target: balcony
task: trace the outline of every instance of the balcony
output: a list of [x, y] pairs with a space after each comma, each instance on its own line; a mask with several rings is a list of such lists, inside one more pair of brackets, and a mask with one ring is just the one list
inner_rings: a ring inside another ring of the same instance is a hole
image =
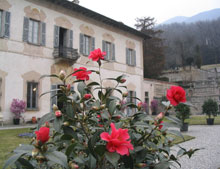
[[53, 53], [53, 57], [54, 55], [55, 62], [65, 62], [72, 63], [76, 61], [80, 56], [77, 50], [77, 49], [70, 48], [66, 47], [55, 47]]

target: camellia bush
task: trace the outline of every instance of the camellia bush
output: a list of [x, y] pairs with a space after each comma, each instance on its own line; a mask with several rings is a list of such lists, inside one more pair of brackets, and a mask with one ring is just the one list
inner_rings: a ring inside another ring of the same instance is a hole
[[[183, 136], [177, 131], [172, 128], [178, 125], [180, 121], [174, 117], [168, 117], [172, 123], [163, 122], [164, 115], [173, 105], [177, 105], [181, 102], [185, 102], [185, 91], [180, 87], [174, 86], [167, 91], [167, 98], [170, 102], [164, 102], [165, 107], [165, 111], [161, 113], [154, 119], [144, 111], [142, 102], [137, 98], [132, 98], [140, 101], [137, 105], [126, 102], [127, 93], [124, 84], [126, 80], [123, 75], [115, 78], [102, 79], [101, 75], [101, 68], [105, 53], [98, 49], [90, 53], [89, 59], [97, 63], [99, 67], [99, 71], [89, 70], [85, 67], [75, 68], [69, 76], [62, 70], [59, 75], [46, 75], [41, 78], [49, 77], [58, 78], [62, 84], [57, 95], [53, 96], [58, 98], [58, 102], [62, 102], [62, 108], [53, 104], [53, 111], [43, 116], [39, 122], [35, 134], [36, 136], [28, 146], [22, 144], [13, 151], [13, 155], [6, 161], [4, 169], [9, 166], [13, 166], [17, 168], [40, 169], [115, 169], [134, 169], [138, 168], [147, 169], [167, 169], [176, 163], [180, 165], [178, 161], [180, 157], [187, 155], [190, 157], [198, 149], [194, 149], [187, 150], [181, 147], [174, 155], [171, 150], [173, 139], [171, 135]], [[103, 80], [109, 80], [115, 82], [115, 87], [109, 88], [102, 87]], [[93, 82], [88, 82], [92, 73], [97, 75], [100, 80]], [[77, 85], [77, 91], [70, 90], [70, 80]], [[126, 115], [127, 108], [134, 110], [133, 115]], [[167, 129], [171, 126], [172, 130]]]

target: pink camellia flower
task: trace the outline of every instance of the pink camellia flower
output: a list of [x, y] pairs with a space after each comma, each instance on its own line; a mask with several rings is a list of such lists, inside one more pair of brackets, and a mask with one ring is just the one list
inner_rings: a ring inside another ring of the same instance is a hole
[[57, 117], [61, 117], [62, 115], [61, 111], [59, 110], [58, 109], [55, 113], [56, 118]]
[[182, 87], [178, 86], [171, 86], [171, 88], [167, 90], [167, 98], [173, 106], [175, 106], [179, 104], [181, 102], [186, 102], [186, 95], [185, 91]]
[[101, 118], [101, 114], [100, 116], [98, 113], [97, 118]]
[[49, 136], [49, 130], [51, 130], [47, 127], [42, 127], [38, 130], [40, 131], [35, 131], [36, 137], [37, 140], [42, 142], [43, 144], [48, 141], [50, 137]]
[[102, 52], [100, 48], [96, 49], [95, 50], [90, 52], [90, 54], [88, 58], [93, 60], [94, 61], [104, 60], [104, 56], [106, 55], [106, 52]]
[[134, 149], [132, 144], [130, 143], [131, 141], [129, 140], [128, 142], [128, 140], [130, 137], [128, 133], [128, 129], [123, 129], [119, 128], [118, 131], [115, 127], [115, 124], [113, 123], [110, 124], [112, 130], [111, 134], [110, 134], [106, 132], [101, 133], [100, 138], [101, 136], [101, 139], [108, 142], [106, 146], [107, 150], [110, 152], [116, 152], [121, 155], [125, 155], [129, 156], [129, 149], [132, 150]]
[[91, 94], [85, 94], [84, 97], [84, 99], [88, 100], [89, 99], [92, 97]]
[[[80, 69], [75, 68], [74, 71], [75, 73], [72, 74], [72, 76], [76, 76], [76, 79], [79, 80], [89, 80], [89, 74], [93, 73], [91, 71], [87, 71], [87, 68], [83, 67], [78, 68]], [[78, 70], [80, 71], [77, 71]], [[75, 72], [76, 71], [78, 72]]]

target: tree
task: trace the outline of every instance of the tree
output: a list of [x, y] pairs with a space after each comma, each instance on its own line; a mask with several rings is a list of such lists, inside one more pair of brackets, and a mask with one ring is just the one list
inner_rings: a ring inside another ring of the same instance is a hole
[[165, 59], [164, 54], [164, 48], [163, 41], [160, 37], [160, 36], [162, 32], [161, 30], [154, 30], [155, 22], [154, 18], [148, 17], [144, 17], [142, 18], [137, 18], [136, 21], [135, 27], [142, 32], [149, 35], [151, 38], [143, 41], [143, 46], [144, 66], [144, 77], [147, 78], [158, 78], [158, 77], [161, 73], [164, 67], [164, 63]]
[[195, 48], [195, 63], [198, 69], [199, 68], [200, 70], [202, 63], [202, 57], [200, 51], [199, 45], [196, 45]]

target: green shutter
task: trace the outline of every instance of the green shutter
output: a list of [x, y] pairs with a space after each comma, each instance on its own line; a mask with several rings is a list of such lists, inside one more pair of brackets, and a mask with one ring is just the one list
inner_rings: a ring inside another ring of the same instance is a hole
[[134, 50], [132, 51], [133, 61], [133, 65], [136, 66], [136, 51]]
[[115, 61], [115, 44], [112, 43], [111, 45], [111, 49], [112, 53], [111, 52], [112, 56], [112, 60]]
[[[102, 52], [106, 52], [106, 43], [103, 39], [102, 42]], [[107, 59], [107, 55], [105, 55], [104, 58]]]
[[93, 37], [91, 37], [91, 50], [89, 51], [91, 51], [95, 50], [95, 38]]
[[23, 40], [24, 42], [28, 42], [28, 38], [29, 28], [29, 19], [26, 17], [24, 17], [23, 30]]
[[129, 64], [129, 50], [130, 49], [126, 48], [126, 64], [130, 65]]
[[83, 54], [84, 54], [83, 50], [84, 51], [83, 47], [84, 49], [84, 35], [80, 33], [80, 39], [79, 37], [80, 41], [80, 53]]
[[5, 24], [4, 37], [9, 38], [10, 34], [10, 12], [6, 11], [5, 12]]
[[46, 24], [43, 22], [40, 23], [41, 27], [41, 45], [44, 46], [46, 45]]
[[69, 30], [69, 48], [73, 48], [73, 31], [71, 30]]
[[54, 47], [59, 47], [59, 30], [60, 28], [59, 27], [55, 25], [54, 28]]

